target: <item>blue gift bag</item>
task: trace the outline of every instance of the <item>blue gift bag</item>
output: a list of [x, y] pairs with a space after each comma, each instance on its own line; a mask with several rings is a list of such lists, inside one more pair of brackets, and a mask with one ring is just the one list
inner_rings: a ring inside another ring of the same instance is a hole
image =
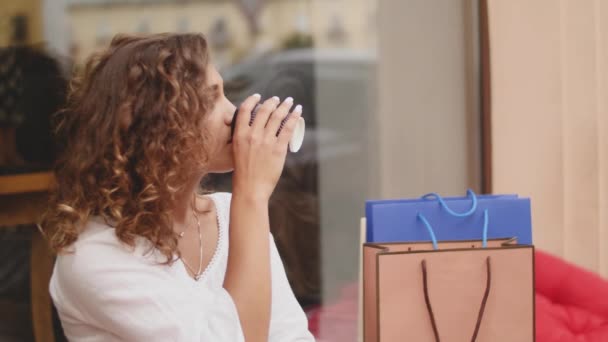
[[[532, 244], [531, 211], [529, 198], [521, 198], [516, 195], [477, 195], [469, 189], [467, 197], [453, 197], [445, 198], [433, 193], [417, 199], [366, 201], [367, 237], [368, 242], [429, 241], [428, 224], [432, 225], [435, 237], [439, 240], [473, 240], [483, 237], [492, 239], [497, 238], [516, 238], [519, 244]], [[489, 228], [484, 236], [484, 220], [489, 220]]]

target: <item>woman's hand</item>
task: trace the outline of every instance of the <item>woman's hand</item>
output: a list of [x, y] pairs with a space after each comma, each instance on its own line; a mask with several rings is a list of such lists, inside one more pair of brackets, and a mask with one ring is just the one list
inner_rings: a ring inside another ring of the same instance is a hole
[[249, 126], [252, 111], [260, 100], [259, 94], [248, 98], [240, 107], [232, 142], [234, 158], [233, 191], [231, 206], [229, 237], [230, 250], [224, 284], [225, 289], [230, 293], [236, 305], [246, 342], [268, 341], [271, 310], [271, 283], [268, 202], [281, 174], [285, 160], [289, 141], [293, 133], [296, 122], [301, 115], [301, 106], [296, 107], [277, 136], [281, 123], [288, 115], [294, 100], [288, 97], [281, 105], [277, 96], [269, 99], [257, 110], [253, 123]]
[[[251, 112], [260, 100], [260, 95], [256, 94], [246, 99], [240, 107], [233, 139], [234, 164], [233, 185], [233, 192], [242, 196], [252, 197], [257, 200], [268, 201], [275, 188], [284, 166], [289, 142], [292, 136], [297, 122], [302, 112], [302, 107], [298, 105], [290, 115], [290, 111], [293, 105], [293, 98], [287, 98], [282, 104], [277, 96], [273, 97], [264, 102], [257, 111], [252, 125], [250, 127]], [[281, 124], [287, 117], [287, 120], [277, 137]]]

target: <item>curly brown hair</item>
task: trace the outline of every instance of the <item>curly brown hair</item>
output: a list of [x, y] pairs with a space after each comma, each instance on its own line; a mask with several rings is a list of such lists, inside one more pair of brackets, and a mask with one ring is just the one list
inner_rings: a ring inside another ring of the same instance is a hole
[[207, 42], [202, 34], [159, 34], [143, 37], [124, 35], [115, 36], [106, 50], [92, 56], [87, 62], [83, 74], [72, 81], [66, 107], [56, 115], [56, 136], [61, 147], [55, 170], [57, 186], [51, 196], [49, 209], [43, 217], [40, 227], [55, 252], [63, 252], [76, 241], [86, 222], [93, 216], [99, 216], [114, 226], [118, 239], [128, 245], [135, 246], [135, 237], [144, 237], [172, 263], [177, 249], [177, 237], [172, 228], [171, 212], [177, 196], [197, 173], [203, 174], [208, 163], [208, 152], [205, 148], [207, 135], [204, 130], [203, 120], [212, 107], [218, 93], [217, 87], [207, 87], [207, 68], [209, 61]]

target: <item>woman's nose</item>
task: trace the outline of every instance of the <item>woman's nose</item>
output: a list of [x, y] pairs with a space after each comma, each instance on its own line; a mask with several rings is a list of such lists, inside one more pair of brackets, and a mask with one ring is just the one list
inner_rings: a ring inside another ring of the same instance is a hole
[[235, 112], [237, 108], [234, 104], [230, 103], [230, 105], [228, 108], [224, 117], [225, 120], [224, 121], [226, 125], [231, 125]]

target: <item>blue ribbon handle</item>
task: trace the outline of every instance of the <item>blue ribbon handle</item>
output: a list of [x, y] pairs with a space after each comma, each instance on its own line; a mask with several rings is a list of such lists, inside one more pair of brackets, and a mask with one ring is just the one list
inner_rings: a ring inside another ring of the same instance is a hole
[[[437, 250], [438, 248], [438, 243], [433, 229], [431, 225], [423, 214], [419, 213], [418, 212], [417, 216], [422, 222], [426, 228], [429, 233], [434, 249]], [[484, 221], [482, 237], [482, 247], [485, 248], [487, 247], [487, 234], [489, 223], [489, 214], [487, 208], [484, 211]]]
[[467, 217], [473, 215], [477, 209], [478, 203], [476, 194], [469, 188], [467, 191], [467, 197], [470, 197], [472, 201], [472, 205], [470, 209], [463, 213], [458, 213], [449, 208], [442, 196], [437, 193], [430, 193], [423, 196], [422, 195], [422, 199], [426, 199], [428, 200], [433, 199], [437, 199], [441, 206], [451, 215], [455, 217]]
[[438, 249], [438, 245], [437, 240], [432, 227], [428, 221], [425, 217], [425, 216], [420, 213], [418, 213], [417, 216], [423, 223], [427, 229], [427, 230], [429, 233], [433, 246], [433, 247], [436, 251]]

